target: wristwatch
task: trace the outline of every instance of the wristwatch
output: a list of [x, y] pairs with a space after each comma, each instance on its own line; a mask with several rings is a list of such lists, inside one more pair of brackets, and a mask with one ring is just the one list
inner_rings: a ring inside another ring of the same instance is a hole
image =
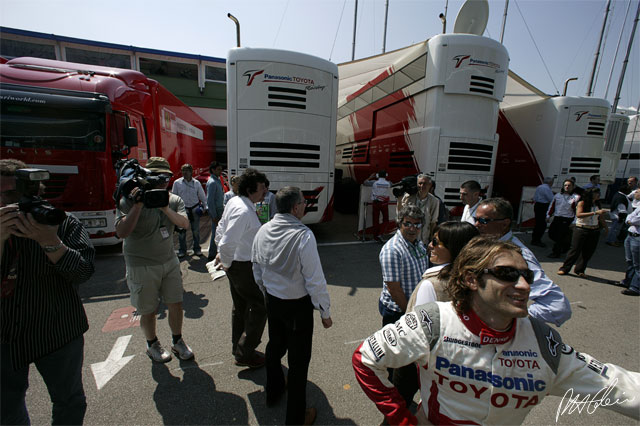
[[48, 245], [42, 246], [43, 250], [47, 253], [51, 253], [56, 251], [60, 249], [64, 246], [64, 243], [62, 242], [58, 243], [60, 244], [54, 245]]

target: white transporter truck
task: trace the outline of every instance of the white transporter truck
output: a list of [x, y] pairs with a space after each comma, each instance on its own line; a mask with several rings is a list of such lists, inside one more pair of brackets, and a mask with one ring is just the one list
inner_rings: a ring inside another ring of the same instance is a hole
[[272, 192], [289, 185], [301, 187], [307, 203], [303, 222], [308, 224], [331, 220], [335, 165], [336, 116], [337, 108], [338, 70], [336, 65], [323, 59], [306, 54], [282, 50], [255, 48], [237, 48], [230, 50], [227, 59], [228, 166], [230, 175], [240, 175], [249, 166], [267, 174]]

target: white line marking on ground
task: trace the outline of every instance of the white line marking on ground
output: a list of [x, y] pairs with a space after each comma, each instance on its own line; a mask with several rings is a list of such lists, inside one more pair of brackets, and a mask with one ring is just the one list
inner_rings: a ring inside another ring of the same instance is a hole
[[581, 301], [577, 301], [579, 302], [573, 302], [569, 303], [572, 305], [575, 304], [584, 303]]
[[360, 343], [367, 339], [365, 338], [361, 339], [352, 341], [344, 342], [345, 346], [346, 345], [357, 343]]

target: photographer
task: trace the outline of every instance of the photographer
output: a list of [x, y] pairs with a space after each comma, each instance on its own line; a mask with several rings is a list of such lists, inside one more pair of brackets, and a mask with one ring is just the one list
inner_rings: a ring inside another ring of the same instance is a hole
[[156, 337], [156, 316], [159, 300], [166, 304], [168, 311], [168, 320], [172, 333], [173, 343], [172, 350], [180, 359], [187, 360], [194, 356], [190, 348], [182, 339], [183, 307], [182, 309], [183, 291], [180, 264], [175, 252], [172, 235], [175, 227], [187, 228], [189, 224], [182, 199], [175, 194], [168, 194], [168, 203], [161, 207], [148, 208], [143, 201], [142, 192], [148, 194], [155, 189], [166, 190], [172, 174], [168, 161], [161, 157], [150, 157], [147, 163], [145, 172], [151, 174], [145, 178], [153, 189], [142, 188], [138, 186], [132, 189], [129, 195], [119, 199], [116, 220], [116, 232], [119, 238], [124, 238], [123, 250], [127, 271], [127, 283], [131, 292], [131, 302], [141, 316], [140, 324], [147, 340], [147, 355], [154, 361], [163, 363], [171, 360], [171, 356], [162, 346]]
[[[77, 288], [79, 284], [88, 280], [94, 272], [94, 249], [82, 224], [74, 217], [52, 207], [37, 197], [41, 183], [35, 178], [49, 175], [46, 171], [25, 169], [26, 165], [19, 160], [3, 159], [0, 163], [0, 249], [2, 278], [1, 285], [1, 327], [0, 424], [26, 424], [30, 422], [25, 400], [28, 384], [29, 364], [34, 363], [42, 376], [53, 403], [51, 424], [82, 424], [87, 407], [82, 382], [84, 335], [88, 328], [88, 321]], [[57, 224], [51, 225], [40, 222], [52, 217]], [[17, 179], [16, 170], [22, 172]]]

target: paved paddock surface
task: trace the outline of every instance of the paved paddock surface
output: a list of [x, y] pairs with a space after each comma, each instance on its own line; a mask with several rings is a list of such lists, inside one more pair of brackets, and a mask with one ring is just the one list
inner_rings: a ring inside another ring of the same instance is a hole
[[[88, 402], [85, 424], [283, 424], [285, 399], [276, 408], [266, 408], [264, 395], [265, 371], [243, 369], [232, 364], [230, 322], [231, 300], [226, 277], [213, 282], [206, 270], [206, 258], [188, 257], [182, 261], [185, 292], [184, 302], [185, 312], [184, 337], [196, 354], [195, 361], [184, 362], [175, 359], [164, 365], [152, 363], [146, 355], [144, 337], [130, 308], [128, 291], [124, 277], [124, 260], [117, 249], [99, 249], [94, 277], [80, 288], [91, 329], [85, 334], [84, 384]], [[379, 327], [382, 321], [376, 307], [382, 283], [378, 258], [381, 245], [374, 243], [357, 243], [352, 234], [356, 218], [342, 215], [334, 222], [314, 227], [332, 302], [333, 328], [323, 329], [317, 314], [307, 394], [308, 403], [318, 408], [317, 424], [347, 424], [370, 425], [379, 424], [382, 418], [356, 382], [351, 367], [351, 355], [359, 343]], [[588, 279], [556, 275], [560, 262], [546, 258], [549, 249], [533, 248], [546, 271], [566, 293], [572, 304], [573, 318], [559, 329], [564, 341], [578, 350], [591, 354], [601, 361], [614, 363], [635, 371], [640, 371], [640, 299], [621, 295], [620, 288], [607, 284], [607, 280], [621, 280], [625, 266], [622, 248], [613, 248], [601, 243], [587, 271]], [[50, 424], [50, 403], [46, 389], [36, 369], [32, 367], [27, 402], [33, 424]], [[609, 424], [640, 424], [599, 407], [593, 412], [565, 414], [559, 417], [558, 424], [598, 425]], [[526, 419], [526, 424], [554, 424], [561, 397], [547, 397]], [[160, 309], [157, 335], [167, 347], [170, 343], [170, 333], [166, 318], [166, 309]], [[264, 351], [267, 333], [259, 349]], [[353, 244], [331, 244], [337, 242], [348, 242]]]

